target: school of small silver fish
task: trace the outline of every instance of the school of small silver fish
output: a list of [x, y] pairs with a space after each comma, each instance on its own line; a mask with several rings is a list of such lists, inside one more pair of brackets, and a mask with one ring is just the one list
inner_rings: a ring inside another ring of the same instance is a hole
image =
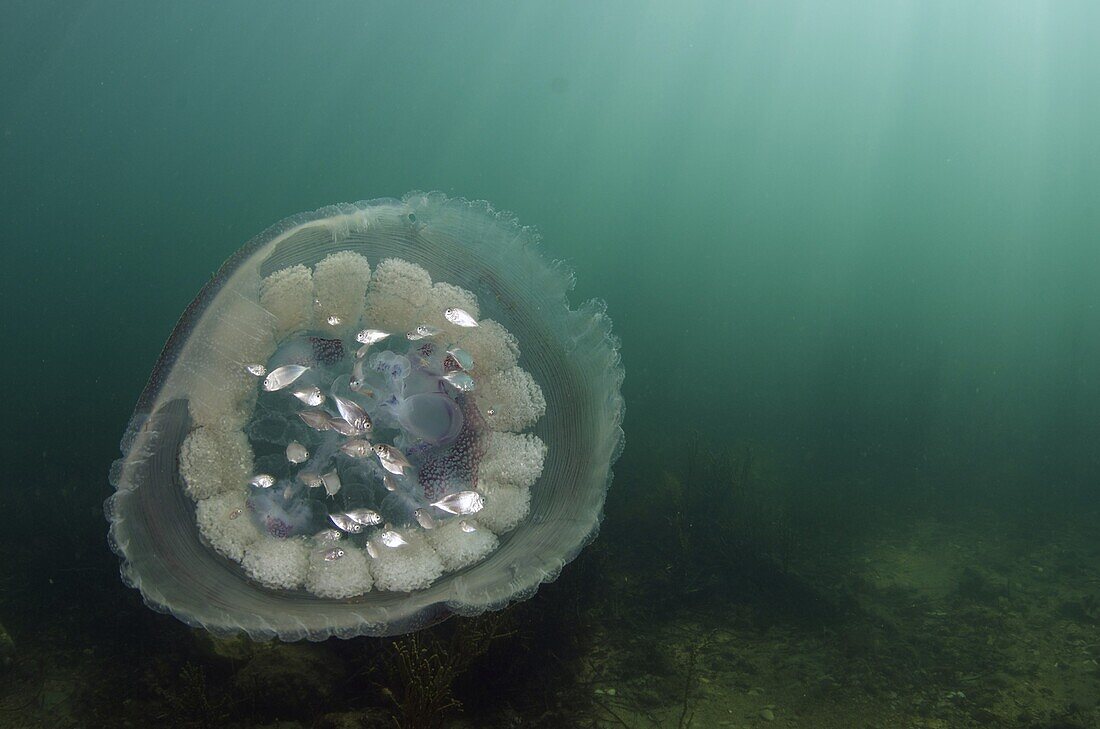
[[[413, 466], [406, 455], [394, 445], [366, 440], [373, 429], [372, 418], [357, 402], [335, 393], [339, 378], [328, 394], [313, 384], [290, 389], [288, 393], [308, 408], [296, 412], [304, 424], [317, 432], [334, 431], [347, 438], [339, 447], [340, 452], [351, 458], [362, 459], [374, 455], [383, 469], [383, 484], [387, 491], [397, 491], [398, 483], [395, 478], [408, 475]], [[368, 555], [376, 559], [379, 555], [375, 541], [387, 548], [398, 548], [408, 544], [408, 540], [376, 511], [368, 507], [327, 514], [333, 527], [322, 530], [312, 537], [324, 561], [331, 562], [345, 557], [346, 551], [335, 545], [346, 534], [360, 534], [368, 527], [379, 527], [375, 539], [368, 539], [364, 546]], [[445, 523], [431, 513], [432, 509], [462, 517], [473, 515], [485, 507], [484, 495], [472, 489], [449, 494], [412, 512], [417, 526], [426, 530], [435, 529]], [[309, 370], [308, 366], [289, 364], [269, 369], [263, 364], [244, 364], [244, 369], [251, 375], [260, 379], [263, 391], [275, 392], [288, 389]], [[460, 392], [470, 392], [476, 384], [469, 372], [475, 366], [472, 356], [461, 348], [453, 347], [446, 350], [441, 379]], [[361, 345], [356, 352], [351, 374], [346, 381], [352, 392], [362, 392], [365, 380], [365, 359], [370, 347], [392, 336], [391, 332], [368, 328], [356, 332], [355, 340]], [[323, 474], [310, 470], [299, 471], [296, 480], [310, 489], [324, 488], [328, 497], [334, 496], [343, 488], [337, 469], [332, 469]], [[480, 326], [474, 316], [459, 307], [448, 307], [443, 313], [446, 321], [457, 326], [469, 328]], [[301, 443], [293, 439], [285, 448], [286, 461], [295, 465], [307, 463], [312, 453]], [[405, 335], [411, 341], [438, 336], [443, 329], [427, 324], [421, 324]], [[255, 488], [270, 489], [278, 480], [269, 473], [257, 473], [248, 482]], [[477, 531], [476, 525], [462, 518], [457, 524], [464, 533]], [[341, 317], [333, 314], [324, 319], [333, 327], [343, 324]], [[295, 486], [291, 482], [283, 491], [284, 500], [292, 498]], [[330, 401], [338, 416], [319, 408]], [[229, 519], [237, 519], [244, 511], [238, 508], [229, 513]], [[490, 417], [495, 411], [490, 407], [486, 412]]]

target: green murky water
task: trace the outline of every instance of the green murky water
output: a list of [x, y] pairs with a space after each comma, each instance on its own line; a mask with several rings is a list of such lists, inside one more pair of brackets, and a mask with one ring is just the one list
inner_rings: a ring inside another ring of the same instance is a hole
[[[1100, 62], [1093, 38], [1100, 7], [1085, 2], [291, 3], [11, 2], [0, 6], [0, 150], [6, 403], [0, 573], [0, 641], [0, 726], [275, 726], [391, 726], [391, 714], [411, 726], [973, 726], [1084, 727], [1100, 725], [1100, 448], [1100, 205]], [[274, 220], [334, 202], [400, 195], [415, 188], [490, 201], [541, 231], [546, 254], [577, 269], [575, 300], [603, 297], [623, 343], [627, 447], [617, 466], [601, 537], [552, 585], [490, 626], [450, 622], [412, 642], [357, 641], [285, 648], [216, 644], [147, 609], [118, 579], [100, 510], [119, 435], [174, 321], [221, 261]], [[410, 697], [430, 673], [446, 688], [427, 709]]]

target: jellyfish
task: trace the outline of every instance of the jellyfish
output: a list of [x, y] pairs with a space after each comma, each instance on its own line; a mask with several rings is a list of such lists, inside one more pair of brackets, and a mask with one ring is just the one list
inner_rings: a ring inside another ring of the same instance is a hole
[[609, 317], [598, 300], [570, 308], [571, 271], [538, 255], [536, 233], [488, 205], [431, 193], [411, 193], [402, 199], [382, 199], [328, 207], [282, 220], [251, 240], [229, 259], [189, 305], [166, 342], [127, 428], [109, 478], [116, 489], [105, 505], [110, 545], [120, 558], [122, 579], [152, 608], [220, 635], [244, 633], [255, 639], [311, 640], [407, 634], [454, 615], [474, 616], [528, 598], [563, 569], [597, 533], [613, 464], [622, 449], [622, 368]]

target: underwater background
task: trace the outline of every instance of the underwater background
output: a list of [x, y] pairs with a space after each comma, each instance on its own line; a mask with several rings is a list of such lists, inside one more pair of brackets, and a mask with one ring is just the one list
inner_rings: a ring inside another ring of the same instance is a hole
[[[1100, 63], [1094, 40], [1100, 6], [1087, 2], [318, 2], [66, 2], [8, 0], [0, 5], [0, 178], [5, 406], [0, 494], [0, 726], [541, 727], [1100, 727]], [[626, 438], [598, 539], [532, 600], [476, 620], [454, 619], [410, 637], [283, 645], [217, 640], [148, 609], [120, 580], [101, 511], [120, 437], [167, 334], [211, 273], [250, 237], [284, 216], [338, 202], [401, 195], [416, 188], [487, 201], [540, 230], [545, 255], [577, 270], [573, 302], [602, 297], [623, 345]]]

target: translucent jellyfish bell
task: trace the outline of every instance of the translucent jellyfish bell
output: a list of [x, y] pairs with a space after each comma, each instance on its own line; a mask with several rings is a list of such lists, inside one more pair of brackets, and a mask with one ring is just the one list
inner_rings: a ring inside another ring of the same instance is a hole
[[330, 207], [284, 220], [255, 238], [234, 255], [191, 303], [170, 337], [137, 406], [110, 477], [117, 491], [106, 503], [112, 547], [120, 557], [122, 577], [154, 608], [211, 631], [287, 640], [398, 634], [423, 628], [454, 613], [472, 616], [529, 597], [578, 553], [597, 532], [612, 464], [621, 450], [622, 370], [609, 319], [599, 301], [569, 309], [570, 272], [539, 257], [533, 232], [483, 204], [417, 192], [404, 197]]

